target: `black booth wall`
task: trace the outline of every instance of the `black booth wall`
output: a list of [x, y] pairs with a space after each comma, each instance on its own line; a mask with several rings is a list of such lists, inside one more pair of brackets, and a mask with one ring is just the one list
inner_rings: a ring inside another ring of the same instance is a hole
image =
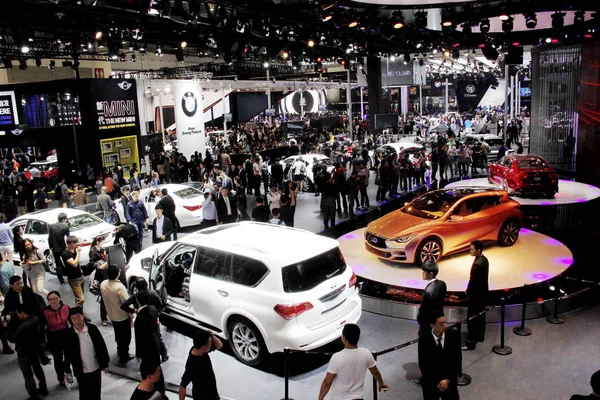
[[[268, 106], [267, 95], [262, 92], [234, 92], [230, 94], [231, 99], [232, 121], [233, 123], [246, 122], [250, 120], [265, 110]], [[273, 108], [284, 96], [282, 92], [271, 92], [271, 100]]]
[[[20, 99], [29, 96], [41, 94], [55, 94], [69, 92], [72, 97], [78, 96], [81, 115], [81, 124], [38, 128], [25, 128], [23, 133], [17, 136], [10, 133], [0, 137], [0, 147], [5, 148], [20, 147], [24, 149], [29, 146], [41, 147], [43, 155], [54, 148], [57, 152], [60, 175], [70, 180], [69, 172], [77, 162], [77, 152], [79, 157], [79, 167], [86, 176], [86, 165], [90, 164], [96, 172], [100, 171], [102, 164], [100, 144], [100, 139], [133, 135], [139, 136], [139, 128], [137, 100], [135, 102], [135, 109], [136, 119], [133, 127], [118, 128], [101, 130], [98, 125], [95, 113], [97, 100], [105, 93], [100, 88], [106, 84], [113, 84], [117, 82], [110, 79], [82, 79], [78, 80], [64, 80], [0, 86], [0, 91], [14, 91], [20, 123], [26, 121]], [[136, 94], [135, 81], [130, 80], [131, 87], [128, 91], [128, 96], [134, 98]]]

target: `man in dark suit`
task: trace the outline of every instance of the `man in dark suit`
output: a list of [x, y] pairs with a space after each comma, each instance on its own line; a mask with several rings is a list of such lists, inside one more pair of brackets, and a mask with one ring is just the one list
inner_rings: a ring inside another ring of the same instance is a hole
[[276, 183], [278, 186], [278, 188], [281, 188], [282, 186], [284, 175], [284, 170], [279, 158], [276, 158], [274, 163], [270, 166], [271, 170], [271, 176], [272, 182]]
[[61, 255], [66, 249], [66, 238], [70, 235], [69, 228], [66, 224], [67, 219], [67, 215], [62, 212], [58, 214], [58, 221], [55, 223], [50, 225], [49, 228], [48, 244], [52, 252], [56, 268], [57, 277], [61, 285], [65, 283], [65, 279], [63, 277], [63, 273], [65, 273]]
[[159, 243], [169, 241], [171, 241], [171, 235], [173, 234], [174, 230], [172, 221], [167, 217], [163, 215], [163, 208], [160, 203], [155, 206], [155, 209], [157, 216], [153, 221], [152, 230], [152, 243]]
[[431, 329], [430, 334], [425, 334], [418, 339], [418, 359], [419, 367], [422, 373], [422, 385], [424, 400], [459, 400], [459, 394], [457, 388], [457, 381], [462, 359], [459, 333], [453, 329], [448, 330], [444, 313], [438, 310], [432, 310], [428, 316]]
[[161, 191], [162, 197], [159, 203], [163, 208], [163, 212], [164, 216], [171, 220], [173, 227], [173, 239], [177, 241], [177, 230], [179, 226], [179, 222], [175, 214], [176, 207], [175, 203], [173, 199], [168, 193], [168, 189], [164, 188]]
[[130, 178], [129, 183], [130, 186], [134, 191], [142, 189], [141, 180], [138, 175], [138, 173], [137, 171], [133, 171], [133, 176]]
[[576, 400], [593, 399], [597, 400], [600, 399], [600, 370], [597, 370], [592, 376], [590, 382], [590, 384], [592, 388], [593, 393], [587, 396], [583, 395], [574, 395], [569, 399], [572, 400]]
[[[140, 367], [145, 364], [160, 365], [161, 356], [160, 345], [160, 341], [158, 337], [158, 317], [159, 313], [155, 306], [149, 304], [151, 294], [147, 291], [139, 291], [136, 297], [138, 305], [137, 316], [134, 323], [134, 327], [136, 344], [136, 359], [141, 363]], [[161, 380], [156, 384], [155, 389], [164, 395], [165, 391], [164, 379], [161, 372]], [[141, 372], [147, 369], [141, 368]], [[143, 380], [146, 376], [142, 375]]]
[[428, 316], [431, 311], [435, 310], [443, 312], [443, 306], [446, 295], [447, 289], [446, 283], [436, 278], [439, 272], [439, 266], [433, 261], [428, 261], [422, 264], [422, 279], [428, 282], [422, 294], [422, 299], [420, 307], [418, 311], [417, 320], [419, 324], [419, 328], [418, 335], [421, 336], [425, 333], [431, 330], [429, 323]]
[[[69, 318], [72, 326], [69, 330], [65, 339], [65, 381], [72, 368], [73, 374], [77, 380], [79, 388], [79, 400], [101, 400], [101, 371], [108, 372], [108, 367], [110, 359], [106, 345], [102, 335], [96, 326], [85, 322], [82, 309], [76, 307], [70, 309]], [[99, 367], [92, 369], [95, 363]]]
[[219, 224], [232, 223], [236, 222], [237, 218], [237, 205], [235, 197], [230, 194], [228, 188], [221, 188], [221, 194], [216, 203], [217, 212]]
[[[469, 251], [474, 258], [470, 273], [470, 279], [466, 291], [469, 300], [467, 317], [470, 318], [480, 313], [485, 309], [489, 288], [488, 284], [489, 270], [489, 260], [482, 254], [483, 248], [483, 241], [476, 240], [471, 243]], [[486, 319], [485, 313], [468, 321], [468, 333], [466, 343], [462, 348], [464, 350], [474, 350], [476, 346], [477, 342], [483, 342], [485, 337]]]
[[130, 192], [130, 186], [128, 185], [124, 185], [121, 190], [123, 195], [120, 200], [124, 214], [126, 212], [127, 208], [127, 206], [132, 199]]

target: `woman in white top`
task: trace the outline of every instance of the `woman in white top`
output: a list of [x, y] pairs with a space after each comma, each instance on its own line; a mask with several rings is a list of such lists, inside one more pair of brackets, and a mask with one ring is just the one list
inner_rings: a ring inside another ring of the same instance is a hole
[[28, 276], [34, 293], [38, 294], [46, 298], [48, 291], [44, 288], [45, 280], [45, 268], [46, 260], [41, 251], [33, 245], [31, 239], [24, 239], [25, 256], [21, 262], [21, 266]]

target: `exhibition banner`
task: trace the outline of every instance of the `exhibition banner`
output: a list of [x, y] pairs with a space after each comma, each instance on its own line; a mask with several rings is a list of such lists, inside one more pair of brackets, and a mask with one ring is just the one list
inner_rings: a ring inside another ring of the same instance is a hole
[[19, 122], [16, 105], [15, 99], [15, 95], [14, 91], [2, 91], [0, 94], [0, 126], [15, 125], [19, 124]]
[[205, 138], [203, 100], [202, 88], [200, 82], [185, 80], [187, 81], [172, 81], [172, 89], [174, 102], [177, 144], [178, 151], [188, 159], [197, 151], [204, 155], [206, 149], [205, 142]]
[[456, 95], [459, 108], [461, 112], [471, 111], [476, 109], [479, 106], [480, 102], [486, 93], [490, 88], [490, 84], [478, 81], [468, 80], [470, 81], [456, 80], [455, 85]]
[[404, 61], [399, 58], [381, 58], [380, 63], [381, 61], [382, 86], [390, 86], [413, 85], [413, 66], [411, 62], [404, 64]]
[[99, 130], [104, 130], [122, 128], [131, 128], [137, 126], [137, 90], [134, 80], [100, 79], [91, 81], [90, 86], [91, 104], [94, 108], [93, 113], [95, 117], [94, 121]]

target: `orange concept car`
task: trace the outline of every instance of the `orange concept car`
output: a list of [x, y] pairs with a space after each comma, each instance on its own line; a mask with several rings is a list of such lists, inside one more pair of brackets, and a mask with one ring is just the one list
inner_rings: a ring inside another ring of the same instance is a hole
[[441, 189], [428, 192], [408, 203], [402, 208], [386, 215], [370, 223], [365, 230], [365, 245], [367, 250], [378, 257], [396, 262], [421, 264], [428, 260], [438, 261], [442, 256], [451, 253], [467, 250], [473, 240], [481, 240], [485, 242], [497, 241], [501, 246], [511, 246], [517, 241], [523, 218], [519, 203], [509, 198], [506, 191], [475, 187], [471, 188]]

